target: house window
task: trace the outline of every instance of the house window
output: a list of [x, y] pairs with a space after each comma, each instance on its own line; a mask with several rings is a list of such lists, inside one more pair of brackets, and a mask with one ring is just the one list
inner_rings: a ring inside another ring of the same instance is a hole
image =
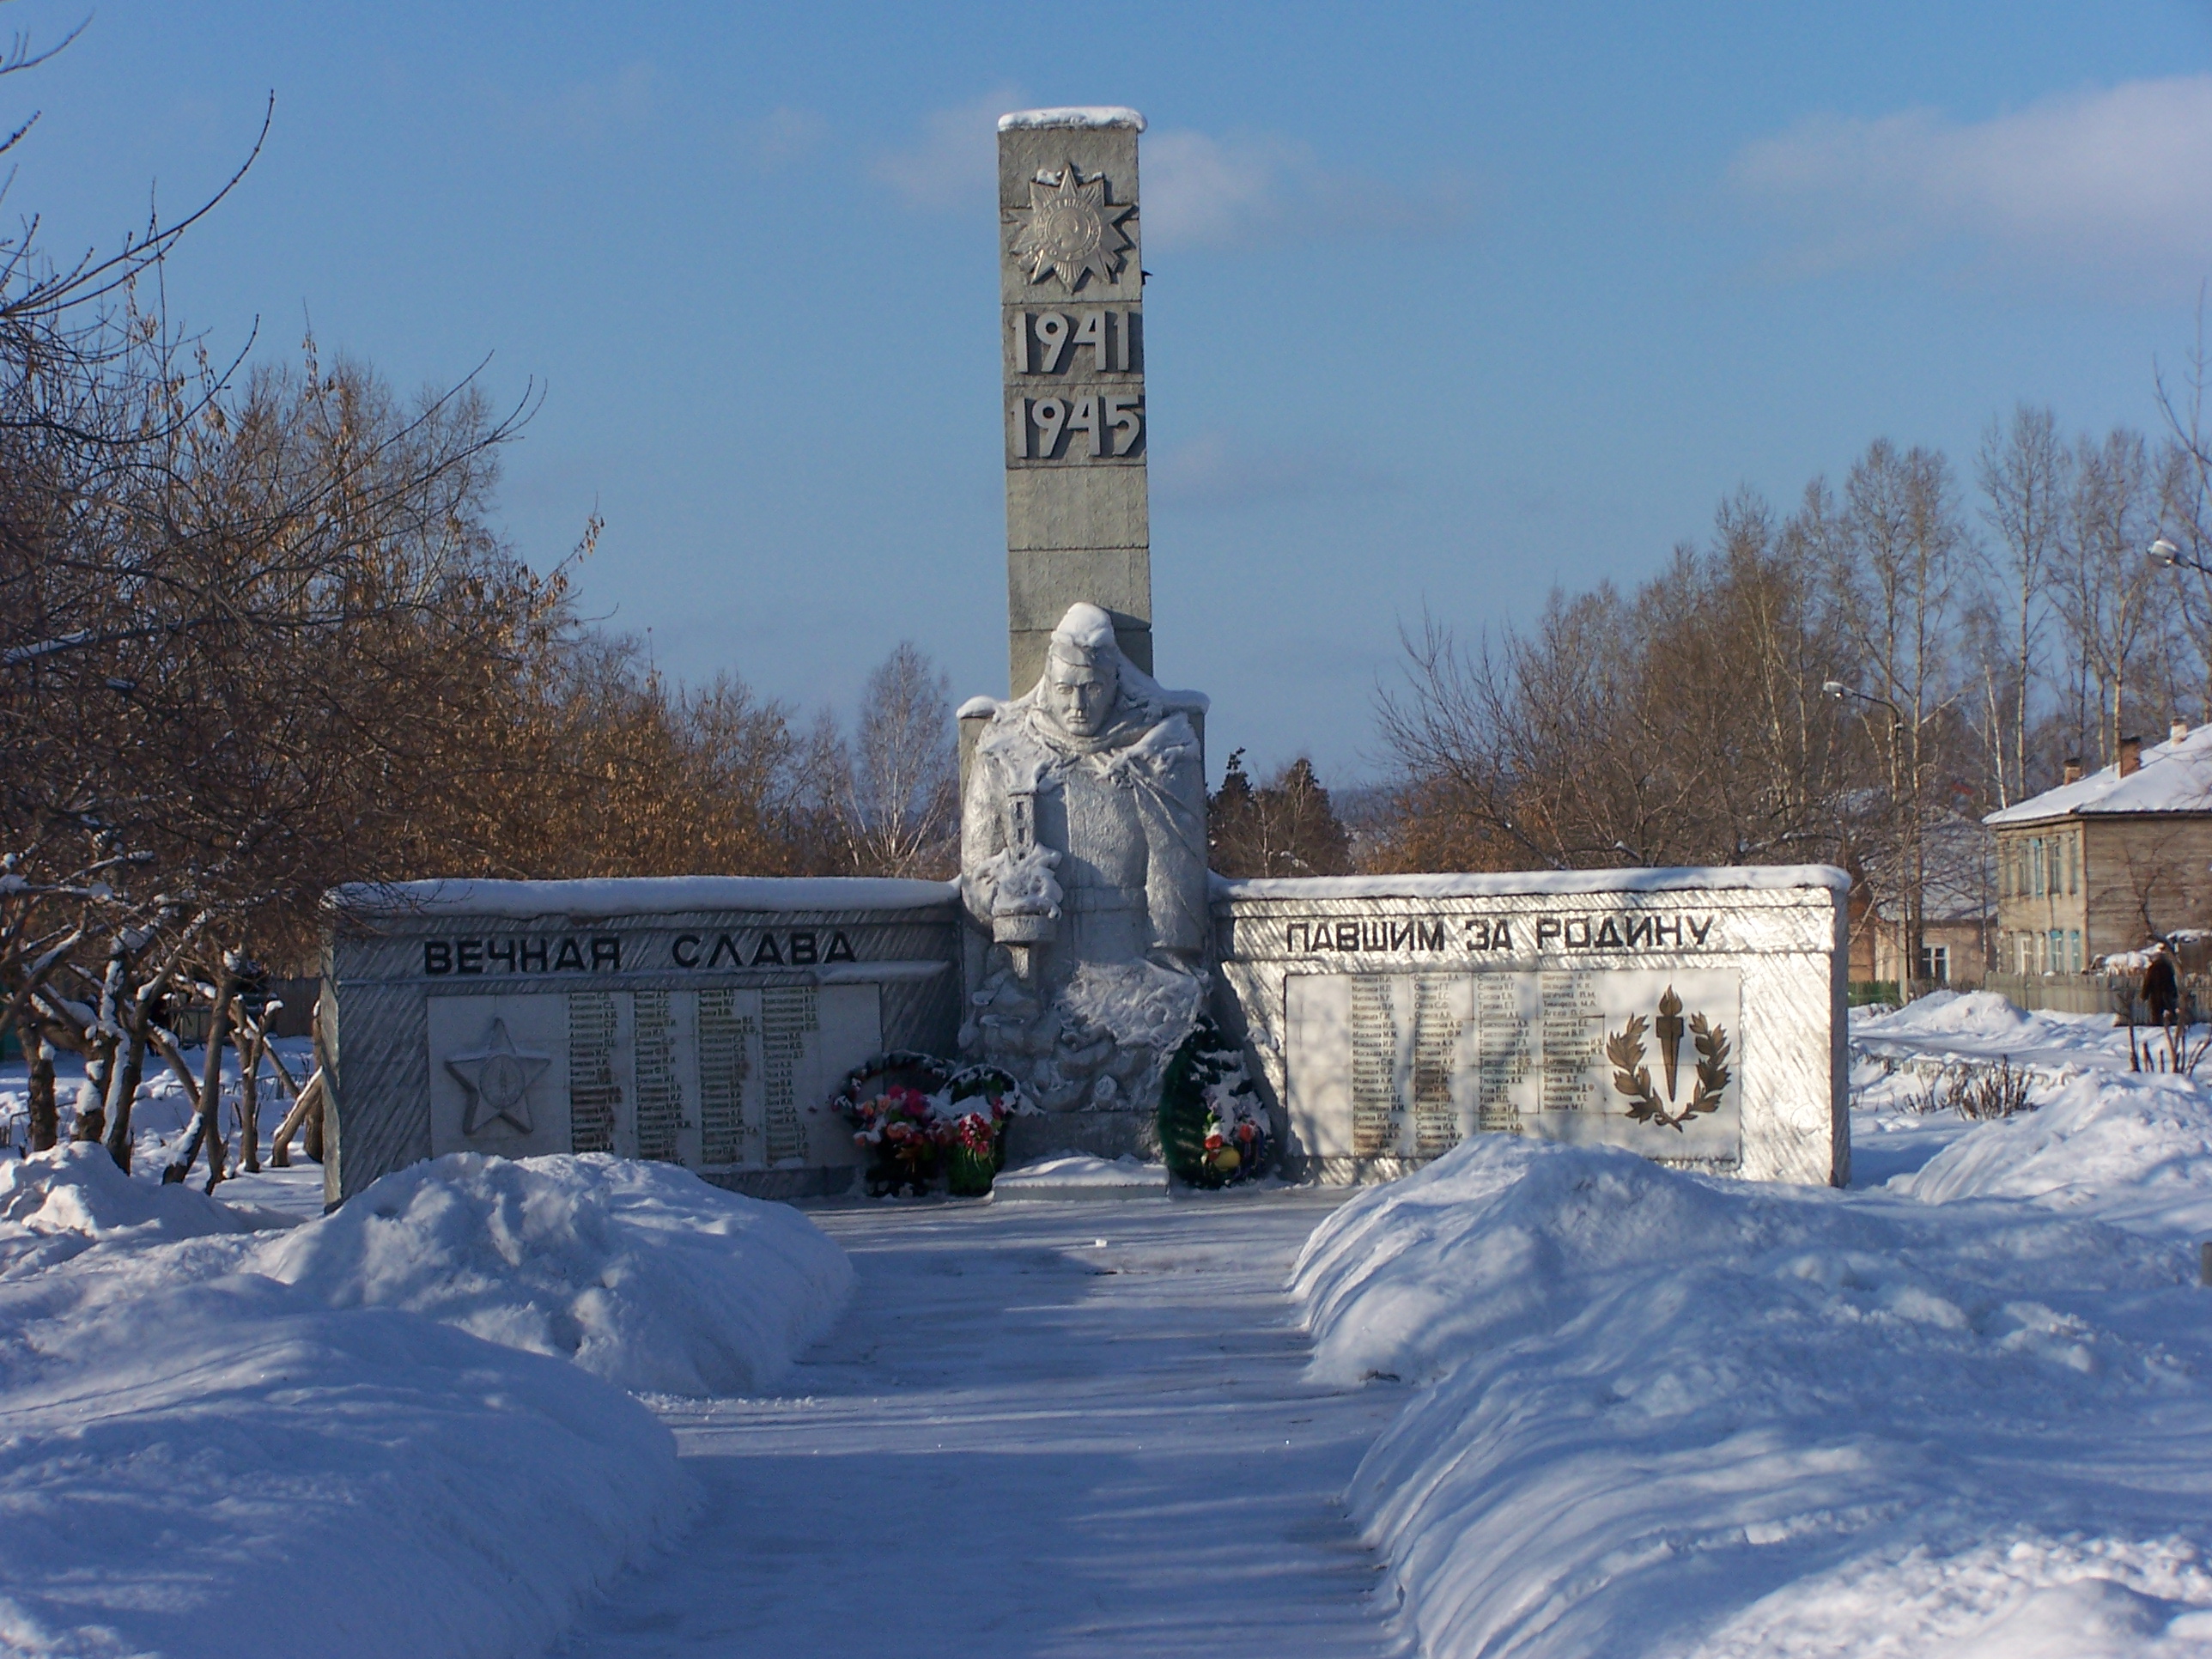
[[2068, 951], [2070, 966], [2069, 971], [2078, 975], [2083, 971], [2082, 939], [2081, 930], [2068, 930]]
[[2030, 842], [2031, 870], [2030, 881], [2030, 894], [2034, 896], [2043, 896], [2047, 893], [2046, 875], [2046, 844], [2044, 837], [2034, 837]]
[[1948, 983], [1948, 946], [1923, 945], [1920, 953], [1920, 976], [1922, 980], [1936, 983]]
[[2066, 854], [2066, 891], [2069, 896], [2077, 892], [2079, 863], [2077, 839], [2069, 836], [2064, 843]]
[[2063, 931], [2053, 928], [2048, 933], [2050, 963], [2048, 971], [2053, 973], [2065, 972], [2065, 943]]

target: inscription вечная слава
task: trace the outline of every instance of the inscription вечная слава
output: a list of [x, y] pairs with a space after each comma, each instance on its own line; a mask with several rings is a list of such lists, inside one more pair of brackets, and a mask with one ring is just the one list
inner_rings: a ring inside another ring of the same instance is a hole
[[[424, 940], [422, 972], [428, 976], [619, 972], [623, 970], [623, 939], [620, 935], [570, 936], [549, 937], [482, 937]], [[854, 950], [842, 930], [793, 929], [751, 933], [678, 933], [669, 943], [665, 964], [640, 960], [639, 941], [632, 940], [630, 967], [635, 970], [655, 965], [700, 970], [814, 966], [856, 961]]]

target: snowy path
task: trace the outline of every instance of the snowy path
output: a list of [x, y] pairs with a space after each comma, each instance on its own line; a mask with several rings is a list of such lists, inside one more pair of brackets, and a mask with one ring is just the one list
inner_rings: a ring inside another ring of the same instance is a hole
[[793, 1371], [781, 1398], [662, 1404], [705, 1493], [699, 1521], [671, 1558], [620, 1584], [561, 1651], [592, 1656], [1018, 1656], [1041, 1655], [1371, 1656], [1394, 1652], [1369, 1593], [1378, 1572], [1339, 1502], [1361, 1454], [1404, 1399], [1390, 1387], [1331, 1394], [1302, 1380], [1309, 1349], [1282, 1288], [1299, 1244], [1340, 1196], [1276, 1193], [1204, 1200], [831, 1209], [813, 1215], [851, 1253], [860, 1279], [853, 1305], [836, 1331]]

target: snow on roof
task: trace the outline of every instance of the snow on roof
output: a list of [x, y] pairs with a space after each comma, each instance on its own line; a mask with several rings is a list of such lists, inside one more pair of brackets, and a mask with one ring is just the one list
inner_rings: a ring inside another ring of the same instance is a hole
[[923, 908], [956, 902], [957, 883], [875, 878], [671, 877], [543, 881], [447, 879], [379, 884], [355, 884], [334, 889], [325, 896], [328, 908], [355, 915], [485, 915], [517, 919], [549, 915], [605, 917], [720, 910], [784, 912]]
[[1983, 822], [1993, 826], [2034, 823], [2067, 816], [2175, 812], [2212, 813], [2212, 725], [2202, 725], [2181, 736], [2142, 750], [2139, 769], [2124, 779], [2114, 763], [2070, 784], [2064, 784], [1986, 817]]
[[1850, 880], [1844, 871], [1827, 866], [1747, 866], [1505, 872], [1261, 878], [1213, 878], [1212, 890], [1215, 898], [1307, 900], [1369, 898], [1439, 898], [1527, 895], [1586, 895], [1622, 892], [1820, 889], [1847, 891]]
[[1071, 106], [1014, 112], [1001, 115], [997, 124], [1000, 132], [1018, 130], [1062, 128], [1130, 128], [1140, 133], [1147, 127], [1146, 118], [1139, 111], [1123, 106]]

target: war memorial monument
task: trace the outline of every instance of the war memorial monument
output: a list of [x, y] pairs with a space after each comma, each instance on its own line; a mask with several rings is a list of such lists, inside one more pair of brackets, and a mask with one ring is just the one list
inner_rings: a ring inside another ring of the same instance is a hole
[[1850, 1161], [1844, 1086], [1844, 876], [1823, 866], [1223, 880], [1206, 868], [1205, 697], [1153, 678], [1138, 114], [1119, 108], [1013, 113], [999, 124], [999, 183], [1010, 696], [963, 705], [961, 872], [957, 882], [755, 878], [420, 883], [336, 894], [318, 1036], [329, 1088], [325, 1195], [337, 1203], [401, 1165], [462, 1149], [511, 1155], [596, 1151], [678, 1162], [721, 1184], [771, 1197], [847, 1191], [860, 1158], [844, 1123], [821, 1108], [851, 1067], [886, 1049], [988, 1060], [1018, 1079], [1037, 1112], [1011, 1123], [1013, 1157], [1151, 1151], [1163, 1071], [1205, 1013], [1243, 1050], [1286, 1177], [1340, 1182], [1398, 1174], [1482, 1132], [1619, 1146], [1686, 1166], [1757, 1179], [1843, 1184]]

